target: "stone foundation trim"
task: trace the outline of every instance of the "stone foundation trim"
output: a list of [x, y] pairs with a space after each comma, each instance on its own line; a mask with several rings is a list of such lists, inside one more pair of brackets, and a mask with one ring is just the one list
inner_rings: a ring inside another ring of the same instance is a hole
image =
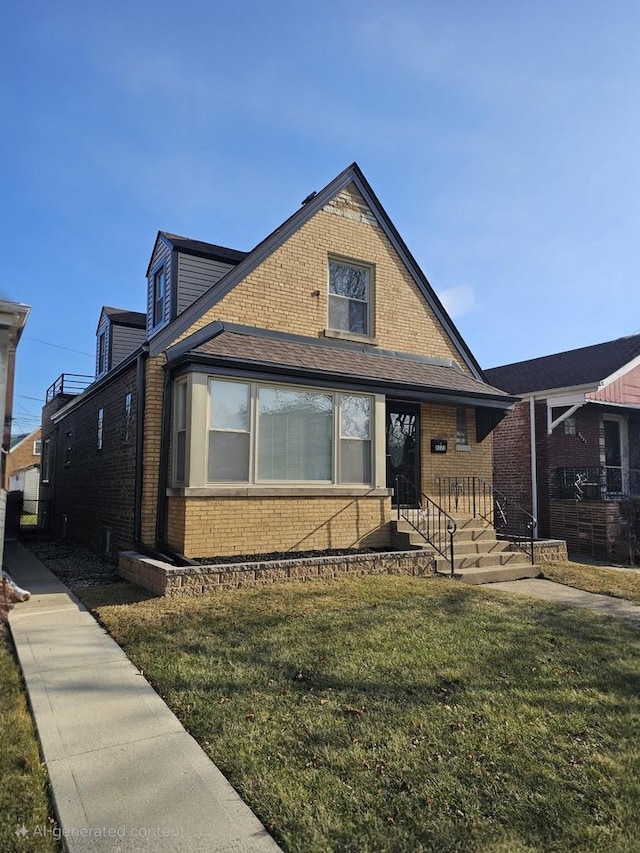
[[547, 540], [538, 540], [533, 542], [534, 552], [534, 564], [549, 563], [554, 562], [567, 561], [568, 557], [566, 541], [559, 539], [549, 539]]
[[159, 596], [176, 597], [195, 595], [221, 590], [251, 587], [280, 582], [297, 582], [317, 579], [380, 574], [420, 576], [432, 576], [435, 571], [435, 563], [433, 555], [420, 550], [409, 551], [302, 558], [287, 560], [180, 567], [175, 567], [132, 551], [120, 553], [118, 572], [125, 580], [142, 587]]

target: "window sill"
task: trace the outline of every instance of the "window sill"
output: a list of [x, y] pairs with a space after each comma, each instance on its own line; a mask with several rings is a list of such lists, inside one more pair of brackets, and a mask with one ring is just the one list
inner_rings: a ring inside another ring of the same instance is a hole
[[359, 343], [365, 343], [374, 346], [378, 346], [379, 342], [376, 338], [370, 336], [347, 332], [341, 330], [325, 329], [322, 332], [323, 337]]
[[393, 489], [382, 488], [349, 486], [327, 486], [290, 485], [276, 486], [232, 484], [228, 486], [219, 485], [204, 487], [175, 487], [167, 489], [167, 496], [172, 497], [292, 497], [298, 498], [311, 497], [387, 497], [393, 494]]
[[469, 452], [470, 452], [472, 448], [471, 447], [470, 445], [466, 444], [465, 445], [459, 444], [460, 445], [456, 445], [456, 451]]

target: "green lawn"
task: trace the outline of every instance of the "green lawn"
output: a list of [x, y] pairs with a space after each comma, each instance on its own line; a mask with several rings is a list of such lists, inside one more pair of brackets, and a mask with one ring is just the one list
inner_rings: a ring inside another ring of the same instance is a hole
[[[0, 849], [5, 853], [12, 851], [23, 851], [27, 853], [51, 853], [60, 849], [53, 838], [54, 823], [51, 819], [47, 790], [47, 776], [40, 759], [38, 743], [27, 704], [20, 673], [7, 625], [0, 621], [0, 719], [2, 723], [2, 735], [0, 739]], [[24, 835], [16, 834], [23, 827]]]
[[640, 604], [640, 571], [620, 571], [604, 567], [588, 565], [568, 561], [543, 565], [543, 577], [578, 589], [626, 599]]
[[503, 853], [569, 851], [627, 853], [640, 850], [640, 634], [627, 624], [589, 613], [456, 584], [444, 579], [417, 579], [385, 576], [267, 587], [180, 600], [149, 599], [125, 583], [78, 590], [110, 631], [287, 851], [451, 851]]

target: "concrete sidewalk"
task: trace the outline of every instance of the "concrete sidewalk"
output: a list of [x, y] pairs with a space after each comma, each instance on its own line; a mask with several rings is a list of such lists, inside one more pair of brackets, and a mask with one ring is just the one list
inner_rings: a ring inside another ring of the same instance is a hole
[[[9, 618], [51, 784], [55, 810], [67, 849], [72, 852], [141, 850], [274, 853], [280, 849], [212, 762], [118, 646], [63, 584], [18, 542], [5, 543], [5, 565], [17, 583], [32, 593], [31, 601], [16, 605]], [[35, 826], [21, 829], [27, 850], [29, 835], [43, 831]]]
[[640, 606], [626, 600], [580, 590], [552, 581], [541, 579], [524, 579], [515, 581], [510, 581], [487, 584], [484, 588], [510, 592], [552, 602], [563, 603], [573, 606], [588, 609], [601, 614], [622, 618], [640, 625]]

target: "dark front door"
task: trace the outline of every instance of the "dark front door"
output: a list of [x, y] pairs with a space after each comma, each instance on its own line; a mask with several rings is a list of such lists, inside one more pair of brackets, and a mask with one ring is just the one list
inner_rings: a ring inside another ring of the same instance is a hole
[[[419, 422], [420, 412], [419, 405], [395, 401], [387, 401], [386, 416], [386, 454], [387, 488], [395, 488], [397, 476], [402, 476], [413, 485], [417, 497], [420, 485], [420, 426]], [[392, 503], [396, 505], [395, 495]]]

